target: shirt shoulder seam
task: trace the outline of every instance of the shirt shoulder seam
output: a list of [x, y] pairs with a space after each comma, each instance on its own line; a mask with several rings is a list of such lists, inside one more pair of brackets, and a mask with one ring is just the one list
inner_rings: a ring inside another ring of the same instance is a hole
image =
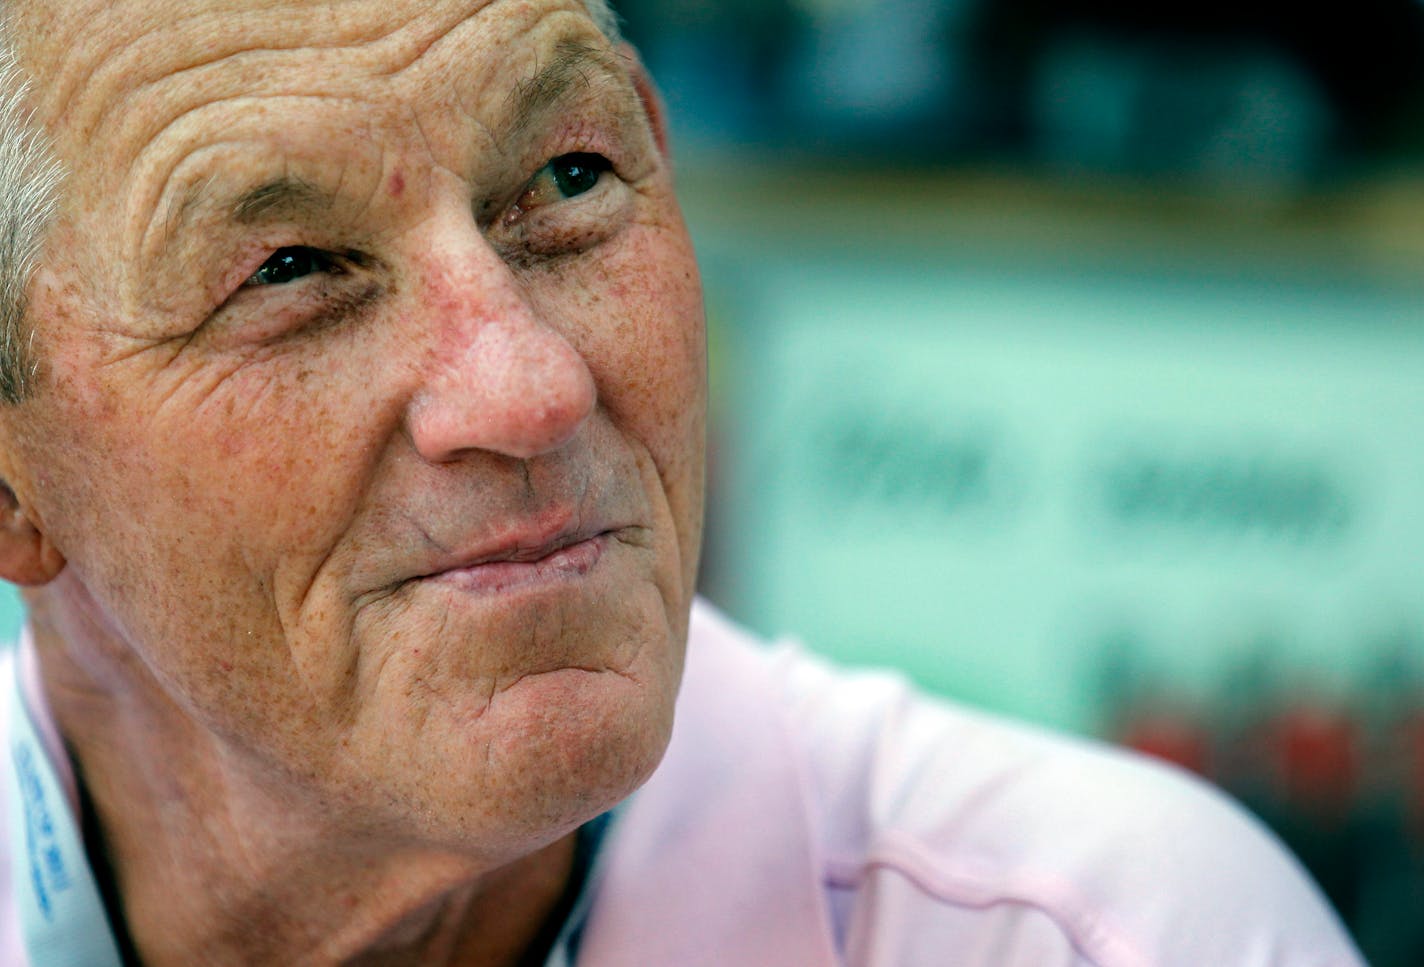
[[973, 863], [926, 856], [926, 851], [913, 837], [891, 829], [879, 832], [875, 845], [862, 857], [839, 856], [828, 858], [826, 865], [826, 885], [833, 889], [858, 889], [877, 872], [889, 872], [908, 881], [925, 894], [944, 905], [980, 910], [1009, 906], [1027, 907], [1038, 911], [1055, 924], [1077, 953], [1096, 967], [1152, 967], [1142, 948], [1105, 913], [1082, 901], [1070, 883], [1051, 876], [981, 868]]

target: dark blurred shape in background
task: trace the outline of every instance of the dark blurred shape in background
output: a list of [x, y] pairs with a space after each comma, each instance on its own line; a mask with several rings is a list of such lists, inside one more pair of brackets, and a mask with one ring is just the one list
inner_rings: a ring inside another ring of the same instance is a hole
[[1365, 0], [1346, 6], [1259, 2], [1150, 4], [1073, 0], [618, 0], [628, 29], [669, 97], [684, 200], [707, 274], [716, 415], [705, 591], [764, 634], [795, 633], [836, 658], [900, 666], [926, 687], [959, 699], [1122, 742], [1197, 772], [1229, 789], [1274, 827], [1312, 869], [1377, 967], [1424, 965], [1424, 593], [1424, 140], [1424, 2]]
[[673, 98], [680, 131], [698, 145], [757, 145], [813, 153], [830, 148], [869, 161], [940, 163], [976, 159], [1137, 174], [1292, 180], [1333, 174], [1420, 149], [1419, 94], [1424, 75], [1424, 9], [1414, 0], [1365, 0], [1347, 7], [1261, 2], [1147, 4], [1070, 0], [623, 0], [628, 30]]

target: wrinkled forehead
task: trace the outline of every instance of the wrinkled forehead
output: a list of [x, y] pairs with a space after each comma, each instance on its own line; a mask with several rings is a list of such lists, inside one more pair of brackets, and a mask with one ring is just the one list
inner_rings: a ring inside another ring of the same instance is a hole
[[[177, 318], [191, 292], [210, 294], [227, 285], [218, 269], [240, 263], [246, 248], [263, 242], [261, 231], [210, 233], [206, 227], [243, 225], [241, 199], [269, 184], [313, 185], [317, 197], [341, 200], [326, 219], [308, 218], [304, 225], [330, 231], [397, 233], [425, 214], [436, 196], [490, 206], [540, 168], [527, 165], [556, 138], [585, 145], [593, 134], [640, 146], [652, 138], [629, 64], [600, 31], [584, 0], [39, 0], [23, 7], [14, 34], [21, 65], [32, 75], [30, 105], [61, 179], [35, 268], [63, 280], [68, 300], [119, 318], [157, 322]], [[415, 178], [402, 206], [373, 206], [386, 170]]]
[[34, 84], [33, 100], [38, 116], [49, 122], [62, 117], [90, 86], [122, 88], [114, 76], [141, 75], [161, 59], [173, 74], [200, 70], [204, 65], [238, 54], [295, 50], [334, 51], [402, 42], [433, 43], [460, 24], [477, 18], [488, 23], [536, 19], [558, 9], [587, 17], [610, 41], [618, 42], [617, 20], [607, 0], [268, 0], [29, 0], [1, 4], [8, 39]]

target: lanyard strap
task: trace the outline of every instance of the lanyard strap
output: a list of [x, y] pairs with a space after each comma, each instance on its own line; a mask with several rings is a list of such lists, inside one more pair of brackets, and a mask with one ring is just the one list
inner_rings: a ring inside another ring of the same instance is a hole
[[584, 930], [590, 917], [602, 864], [604, 844], [610, 829], [619, 820], [622, 806], [595, 818], [578, 830], [573, 878], [575, 895], [570, 911], [545, 962], [543, 967], [575, 967]]
[[62, 787], [29, 716], [19, 684], [18, 655], [10, 660], [9, 759], [11, 770], [7, 790], [12, 889], [18, 907], [24, 941], [32, 967], [121, 967], [121, 960], [73, 814]]

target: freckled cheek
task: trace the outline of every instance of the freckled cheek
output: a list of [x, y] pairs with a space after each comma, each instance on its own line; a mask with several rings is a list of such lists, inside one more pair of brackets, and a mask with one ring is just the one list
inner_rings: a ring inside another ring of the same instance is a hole
[[577, 339], [599, 387], [600, 400], [616, 425], [648, 452], [656, 468], [676, 526], [688, 581], [695, 566], [701, 519], [706, 395], [705, 334], [701, 287], [692, 253], [683, 236], [651, 233], [638, 245], [630, 245], [602, 263], [584, 279], [583, 291], [597, 294], [585, 298]]
[[241, 400], [226, 405], [233, 411], [224, 418], [204, 422], [186, 445], [195, 458], [184, 462], [182, 473], [217, 504], [229, 506], [235, 515], [260, 518], [270, 530], [283, 534], [299, 545], [322, 540], [326, 532], [343, 526], [358, 497], [364, 467], [363, 454], [371, 452], [371, 441], [365, 438], [373, 420], [372, 405], [334, 380], [317, 380], [271, 389], [258, 405], [244, 406]]
[[353, 401], [331, 388], [328, 396], [296, 378], [283, 383], [247, 380], [239, 374], [193, 407], [176, 397], [162, 410], [139, 417], [110, 420], [80, 448], [111, 456], [99, 460], [127, 481], [96, 482], [109, 503], [121, 492], [135, 505], [134, 520], [181, 520], [188, 534], [218, 546], [243, 544], [257, 550], [267, 534], [274, 548], [310, 546], [328, 541], [347, 523], [343, 509], [354, 505], [356, 484], [348, 472], [364, 447], [359, 435], [364, 419]]
[[575, 335], [599, 385], [604, 403], [634, 422], [677, 432], [685, 426], [687, 416], [701, 412], [705, 396], [705, 339], [701, 289], [690, 249], [676, 238], [670, 243], [657, 232], [622, 248], [615, 257], [593, 265], [580, 290], [585, 294], [575, 316], [580, 322]]

